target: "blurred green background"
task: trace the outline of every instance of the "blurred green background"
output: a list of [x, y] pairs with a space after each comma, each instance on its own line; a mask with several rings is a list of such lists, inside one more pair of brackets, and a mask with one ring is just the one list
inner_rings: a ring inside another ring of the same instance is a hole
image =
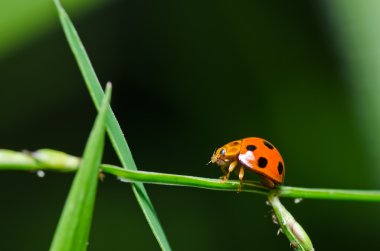
[[[341, 1], [294, 1], [290, 3], [278, 1], [138, 1], [72, 0], [62, 2], [72, 17], [102, 84], [109, 80], [114, 84], [112, 105], [126, 136], [139, 169], [144, 170], [215, 178], [221, 175], [219, 168], [205, 165], [215, 148], [233, 140], [249, 136], [256, 136], [268, 139], [280, 149], [287, 165], [285, 185], [294, 186], [356, 189], [380, 189], [380, 96], [380, 37], [377, 26], [380, 21], [380, 2]], [[0, 147], [17, 150], [47, 147], [81, 155], [96, 113], [62, 31], [52, 0], [1, 0], [0, 5]], [[265, 197], [249, 194], [241, 194], [177, 187], [146, 185], [173, 250], [289, 250], [288, 240], [282, 235], [276, 236], [277, 227], [271, 222], [270, 208], [265, 205]], [[49, 246], [73, 177], [69, 174], [48, 173], [44, 178], [38, 178], [36, 174], [23, 172], [2, 172], [0, 186], [0, 250], [47, 250]], [[378, 250], [379, 206], [374, 203], [343, 202], [308, 200], [296, 205], [290, 200], [282, 199], [284, 203], [309, 234], [317, 250]], [[159, 250], [158, 246], [128, 184], [122, 183], [109, 175], [99, 186], [89, 250]], [[105, 162], [119, 164], [109, 143], [105, 153]]]

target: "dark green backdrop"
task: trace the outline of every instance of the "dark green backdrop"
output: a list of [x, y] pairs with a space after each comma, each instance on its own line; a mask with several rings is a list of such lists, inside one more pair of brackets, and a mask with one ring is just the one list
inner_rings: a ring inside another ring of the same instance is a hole
[[[271, 1], [114, 1], [102, 4], [88, 12], [75, 12], [72, 17], [102, 83], [111, 80], [114, 86], [112, 105], [124, 131], [139, 169], [145, 170], [216, 178], [221, 175], [219, 169], [206, 164], [215, 148], [229, 141], [249, 136], [256, 136], [268, 139], [280, 149], [286, 164], [286, 185], [295, 186], [358, 189], [375, 189], [380, 187], [378, 166], [370, 160], [364, 126], [359, 121], [362, 107], [355, 106], [355, 95], [345, 74], [345, 58], [335, 37], [326, 5], [298, 1], [290, 3]], [[96, 113], [57, 19], [53, 18], [50, 28], [0, 58], [0, 147], [17, 150], [47, 147], [81, 155]], [[289, 243], [283, 235], [276, 236], [277, 227], [271, 222], [270, 208], [265, 205], [265, 197], [250, 194], [221, 192], [178, 187], [146, 185], [173, 250], [289, 250]], [[72, 180], [73, 174], [47, 173], [44, 178], [38, 178], [36, 174], [23, 172], [1, 172], [0, 177], [0, 250], [47, 250]], [[378, 231], [380, 224], [378, 204], [306, 200], [296, 205], [290, 200], [282, 199], [284, 203], [309, 234], [317, 250], [379, 250]], [[158, 246], [128, 184], [122, 183], [109, 175], [99, 186], [89, 250], [159, 250]], [[119, 164], [109, 143], [106, 148], [105, 162]], [[54, 5], [50, 3], [47, 15], [55, 15]]]

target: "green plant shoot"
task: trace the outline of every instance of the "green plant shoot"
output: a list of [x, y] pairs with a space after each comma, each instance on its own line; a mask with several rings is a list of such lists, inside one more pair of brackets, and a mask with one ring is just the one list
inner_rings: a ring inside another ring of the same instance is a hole
[[282, 204], [274, 191], [273, 191], [268, 194], [268, 199], [273, 209], [274, 213], [274, 217], [275, 223], [279, 224], [281, 233], [282, 232], [285, 234], [289, 240], [292, 248], [297, 251], [314, 251], [312, 243], [309, 237], [305, 231], [302, 227]]
[[53, 251], [60, 251], [65, 250], [69, 251], [76, 250], [86, 250], [87, 246], [93, 211], [98, 181], [98, 174], [103, 154], [105, 127], [105, 123], [106, 113], [109, 106], [111, 91], [111, 85], [107, 85], [106, 93], [99, 113], [86, 145], [81, 163], [72, 185], [56, 230], [50, 249]]
[[[69, 17], [58, 0], [54, 0], [56, 6], [58, 11], [60, 20], [68, 42], [75, 57], [88, 89], [97, 109], [99, 109], [101, 101], [104, 95], [101, 86], [87, 54], [76, 30]], [[169, 243], [152, 204], [143, 184], [138, 182], [132, 184], [133, 191], [152, 230], [161, 248], [165, 250], [171, 250]], [[117, 120], [111, 109], [110, 109], [107, 115], [106, 122], [106, 127], [112, 144], [124, 168], [132, 170], [137, 170], [137, 168], [128, 145]]]

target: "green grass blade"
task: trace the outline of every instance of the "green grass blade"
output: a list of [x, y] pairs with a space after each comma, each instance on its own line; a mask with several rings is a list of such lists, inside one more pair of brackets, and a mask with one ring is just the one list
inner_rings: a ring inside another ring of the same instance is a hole
[[[72, 51], [76, 59], [91, 96], [98, 110], [104, 94], [98, 79], [82, 43], [70, 19], [58, 0], [55, 0], [61, 22], [66, 36]], [[111, 109], [110, 109], [107, 115], [106, 122], [106, 128], [113, 146], [124, 168], [132, 170], [138, 170], [132, 156], [132, 155], [118, 122]], [[136, 197], [151, 228], [162, 249], [167, 250], [171, 250], [170, 246], [148, 195], [142, 183], [134, 183], [132, 186]]]
[[98, 175], [103, 153], [105, 128], [105, 120], [111, 93], [111, 88], [108, 84], [104, 100], [92, 130], [86, 145], [81, 163], [72, 185], [67, 199], [59, 222], [51, 245], [50, 250], [69, 250], [86, 250], [91, 223], [98, 179]]

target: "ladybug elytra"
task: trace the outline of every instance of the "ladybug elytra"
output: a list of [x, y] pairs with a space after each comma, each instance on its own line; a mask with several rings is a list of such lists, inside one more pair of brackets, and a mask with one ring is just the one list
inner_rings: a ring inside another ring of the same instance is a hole
[[261, 138], [252, 137], [234, 141], [233, 141], [217, 149], [211, 157], [211, 162], [220, 166], [222, 171], [225, 175], [223, 177], [224, 181], [228, 179], [231, 172], [235, 170], [238, 174], [241, 185], [244, 177], [244, 171], [247, 170], [255, 172], [259, 174], [261, 179], [261, 183], [267, 187], [272, 188], [277, 184], [279, 185], [283, 183], [285, 175], [285, 169], [284, 162], [278, 150], [269, 142]]

